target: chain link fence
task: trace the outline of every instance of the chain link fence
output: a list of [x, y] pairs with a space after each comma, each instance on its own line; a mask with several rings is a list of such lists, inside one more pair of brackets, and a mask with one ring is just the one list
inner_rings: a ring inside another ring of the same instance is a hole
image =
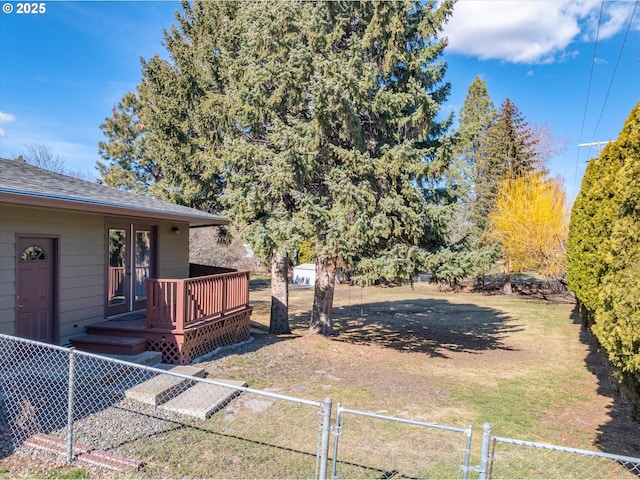
[[[483, 450], [489, 453], [485, 463], [489, 467], [485, 478], [496, 479], [524, 478], [564, 479], [568, 478], [577, 479], [637, 479], [640, 475], [640, 458], [636, 458], [593, 451], [500, 437], [491, 437], [489, 445], [483, 445]], [[485, 430], [490, 430], [490, 426], [486, 425]]]
[[206, 373], [195, 367], [179, 367], [169, 370], [130, 363], [73, 350], [0, 335], [0, 456], [7, 456], [27, 442], [65, 447], [68, 462], [94, 455], [98, 450], [137, 460], [149, 477], [310, 478], [325, 475], [328, 450], [331, 402], [315, 402], [247, 388], [236, 382], [202, 378]]
[[332, 478], [467, 478], [469, 464], [472, 435], [472, 428], [458, 428], [344, 408], [338, 404], [336, 413], [332, 470]]
[[33, 453], [33, 444], [44, 444], [70, 462], [94, 459], [103, 454], [131, 461], [127, 467], [139, 468], [135, 476], [151, 478], [401, 478], [639, 478], [640, 459], [491, 436], [491, 425], [483, 425], [479, 463], [472, 458], [472, 427], [459, 428], [343, 408], [339, 403], [334, 413], [331, 398], [320, 402], [285, 396], [275, 392], [247, 388], [243, 383], [209, 378], [205, 370], [197, 366], [146, 366], [0, 334], [0, 458], [16, 453]]

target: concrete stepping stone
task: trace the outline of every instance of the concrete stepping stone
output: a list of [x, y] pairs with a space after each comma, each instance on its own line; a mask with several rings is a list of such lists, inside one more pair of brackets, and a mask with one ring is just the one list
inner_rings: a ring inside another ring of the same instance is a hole
[[[153, 406], [157, 406], [178, 394], [193, 384], [193, 380], [168, 374], [160, 374], [125, 391], [125, 397], [131, 399]], [[187, 366], [175, 366], [168, 371], [186, 375], [203, 378], [205, 375], [205, 370], [199, 367]]]
[[215, 381], [229, 385], [229, 387], [225, 387], [208, 383], [200, 382], [163, 404], [161, 408], [188, 416], [203, 419], [207, 419], [214, 413], [224, 407], [229, 401], [241, 392], [234, 387], [247, 387], [246, 383], [242, 381], [238, 381], [215, 379]]

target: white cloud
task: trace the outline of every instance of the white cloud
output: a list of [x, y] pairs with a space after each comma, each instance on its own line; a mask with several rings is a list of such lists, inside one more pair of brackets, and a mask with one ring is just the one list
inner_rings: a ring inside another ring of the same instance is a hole
[[0, 123], [9, 123], [14, 122], [16, 118], [15, 115], [3, 112], [0, 111]]
[[[0, 111], [0, 125], [7, 123], [11, 123], [15, 121], [16, 118], [15, 115], [3, 112]], [[3, 128], [1, 126], [0, 129], [0, 137], [1, 137], [5, 136], [5, 132]]]
[[593, 23], [590, 29], [590, 40], [595, 39], [597, 30], [598, 40], [604, 40], [610, 38], [620, 31], [626, 30], [634, 6], [632, 2], [625, 2], [621, 3], [615, 3], [605, 4], [605, 9], [598, 31], [597, 26], [597, 18]]
[[[444, 31], [449, 40], [448, 51], [455, 53], [477, 57], [483, 60], [494, 59], [515, 63], [533, 64], [548, 63], [565, 59], [576, 52], [567, 52], [567, 47], [579, 37], [594, 38], [597, 27], [601, 2], [595, 0], [461, 0], [455, 5], [453, 14]], [[608, 38], [625, 28], [630, 16], [632, 4], [605, 2], [605, 10], [601, 19], [599, 36], [601, 39]]]

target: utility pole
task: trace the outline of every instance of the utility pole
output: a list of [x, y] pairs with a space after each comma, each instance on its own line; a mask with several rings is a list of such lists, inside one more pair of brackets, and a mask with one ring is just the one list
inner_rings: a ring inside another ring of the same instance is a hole
[[[577, 144], [579, 148], [584, 147], [588, 147], [595, 148], [597, 153], [597, 157], [599, 157], [602, 147], [603, 146], [611, 142], [611, 140], [607, 141], [603, 141]], [[576, 181], [578, 177], [579, 163], [579, 153], [578, 158], [576, 164], [576, 168], [575, 177]], [[593, 158], [591, 157], [584, 162], [588, 163]]]
[[[597, 152], [597, 156], [599, 156], [601, 151], [601, 147], [611, 142], [611, 140], [607, 141], [603, 141], [586, 143], [578, 144], [578, 147], [590, 147], [595, 148]], [[590, 159], [586, 161], [588, 162]]]

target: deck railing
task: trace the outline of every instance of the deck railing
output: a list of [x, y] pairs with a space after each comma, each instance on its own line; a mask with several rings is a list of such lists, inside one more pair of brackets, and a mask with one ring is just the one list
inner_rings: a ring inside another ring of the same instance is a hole
[[186, 329], [200, 322], [217, 318], [249, 307], [249, 271], [237, 271], [237, 272], [183, 279], [149, 279], [147, 283], [147, 327], [168, 329], [172, 331], [182, 332]]

